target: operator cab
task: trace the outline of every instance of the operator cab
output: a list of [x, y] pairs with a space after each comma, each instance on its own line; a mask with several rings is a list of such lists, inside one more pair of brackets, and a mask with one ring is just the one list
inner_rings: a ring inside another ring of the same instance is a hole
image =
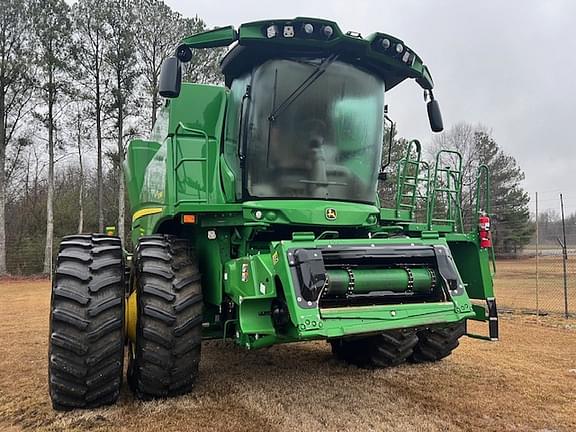
[[237, 166], [238, 148], [241, 163], [239, 167], [244, 173], [244, 197], [252, 199], [270, 198], [319, 199], [373, 203], [382, 145], [384, 105], [384, 82], [376, 76], [332, 57], [322, 58], [295, 57], [268, 60], [233, 81], [231, 87], [230, 108], [227, 113], [226, 125], [225, 156], [229, 166]]
[[164, 61], [160, 81], [160, 95], [167, 97], [177, 97], [180, 90], [181, 64], [191, 60], [193, 48], [230, 46], [220, 65], [226, 85], [230, 89], [225, 122], [224, 158], [236, 181], [236, 199], [242, 201], [264, 199], [312, 199], [376, 204], [377, 182], [380, 174], [385, 114], [384, 109], [384, 93], [408, 78], [415, 79], [430, 100], [428, 104], [428, 114], [433, 131], [442, 131], [442, 122], [438, 105], [432, 94], [433, 82], [428, 70], [419, 57], [399, 39], [383, 33], [375, 33], [364, 38], [358, 33], [344, 33], [331, 21], [308, 18], [296, 18], [292, 20], [273, 20], [243, 24], [238, 31], [231, 27], [220, 28], [184, 39], [174, 55]]

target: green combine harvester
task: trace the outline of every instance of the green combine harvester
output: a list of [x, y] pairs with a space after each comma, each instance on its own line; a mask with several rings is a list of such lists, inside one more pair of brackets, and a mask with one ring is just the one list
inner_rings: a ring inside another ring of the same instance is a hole
[[[136, 397], [143, 399], [171, 397], [191, 391], [198, 375], [203, 339], [229, 339], [250, 350], [282, 343], [315, 340], [327, 340], [336, 358], [363, 367], [387, 367], [406, 362], [433, 362], [446, 357], [456, 348], [469, 320], [489, 321], [489, 336], [471, 335], [493, 340], [498, 339], [497, 312], [493, 292], [489, 222], [489, 172], [482, 166], [477, 181], [479, 228], [464, 233], [460, 204], [462, 178], [461, 155], [452, 151], [441, 151], [432, 165], [422, 160], [419, 141], [410, 142], [397, 169], [386, 178], [389, 155], [382, 158], [386, 117], [385, 93], [410, 77], [424, 90], [431, 127], [437, 133], [443, 126], [430, 72], [418, 55], [401, 40], [380, 32], [364, 37], [354, 32], [343, 33], [335, 22], [313, 18], [259, 21], [205, 32], [185, 38], [161, 68], [160, 94], [167, 99], [149, 140], [133, 140], [129, 145], [125, 166], [132, 217], [133, 254], [126, 253], [119, 238], [105, 234], [71, 235], [61, 241], [52, 288], [49, 352], [49, 389], [55, 409], [89, 408], [116, 402], [122, 382], [125, 347], [128, 352], [127, 380]], [[181, 83], [182, 65], [192, 59], [193, 49], [230, 46], [220, 65], [226, 86]], [[377, 182], [395, 182], [395, 206], [381, 207]]]

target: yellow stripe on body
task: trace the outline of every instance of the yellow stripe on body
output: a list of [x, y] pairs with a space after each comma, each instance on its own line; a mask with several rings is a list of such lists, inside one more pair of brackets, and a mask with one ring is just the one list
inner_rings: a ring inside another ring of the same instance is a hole
[[164, 210], [160, 207], [153, 207], [151, 208], [144, 208], [137, 211], [133, 213], [132, 220], [133, 222], [139, 218], [145, 216], [160, 213]]

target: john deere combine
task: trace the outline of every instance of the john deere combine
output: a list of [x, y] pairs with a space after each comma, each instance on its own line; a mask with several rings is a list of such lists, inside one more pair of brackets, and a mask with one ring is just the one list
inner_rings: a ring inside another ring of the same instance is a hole
[[[431, 166], [421, 160], [420, 144], [413, 140], [387, 180], [381, 162], [385, 121], [385, 93], [410, 77], [424, 89], [432, 131], [443, 130], [430, 72], [417, 54], [397, 38], [378, 32], [364, 38], [355, 32], [343, 33], [335, 22], [309, 18], [243, 23], [237, 32], [231, 26], [187, 37], [163, 64], [159, 93], [167, 99], [149, 140], [132, 140], [126, 160], [126, 178], [133, 215], [132, 236], [134, 255], [125, 254], [120, 239], [100, 234], [68, 236], [62, 241], [53, 281], [49, 356], [50, 394], [55, 408], [95, 407], [117, 401], [122, 380], [124, 348], [128, 351], [128, 383], [139, 399], [167, 397], [190, 392], [197, 377], [202, 339], [230, 339], [250, 350], [275, 344], [320, 339], [328, 341], [336, 358], [364, 367], [386, 367], [402, 363], [436, 361], [448, 356], [458, 345], [468, 319], [490, 321], [489, 339], [497, 339], [497, 319], [490, 264], [488, 173], [484, 167], [478, 175], [478, 208], [482, 228], [463, 233], [460, 203], [462, 171], [460, 154], [443, 150]], [[181, 83], [182, 65], [192, 59], [192, 49], [212, 48], [230, 46], [221, 64], [226, 87]], [[393, 208], [382, 208], [376, 189], [379, 181], [396, 181], [396, 199]]]

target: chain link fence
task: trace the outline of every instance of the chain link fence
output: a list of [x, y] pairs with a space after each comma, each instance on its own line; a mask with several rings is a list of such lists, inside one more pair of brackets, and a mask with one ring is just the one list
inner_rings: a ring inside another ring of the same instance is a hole
[[564, 272], [564, 261], [561, 250], [550, 249], [542, 252], [540, 256], [523, 256], [517, 259], [497, 260], [497, 272], [495, 276], [495, 286], [496, 296], [500, 309], [507, 309], [515, 311], [539, 314], [560, 314], [576, 317], [576, 249], [568, 250], [567, 258], [565, 262], [567, 272]]
[[507, 309], [521, 312], [539, 314], [556, 314], [568, 317], [576, 317], [576, 213], [565, 218], [563, 213], [547, 210], [540, 213], [534, 225], [535, 230], [533, 240], [515, 259], [503, 259], [497, 260], [497, 271], [495, 279], [495, 287], [497, 300], [501, 309]]
[[[43, 271], [44, 256], [45, 252], [44, 239], [31, 238], [24, 238], [17, 240], [8, 239], [6, 251], [7, 269], [9, 274], [15, 276], [32, 276], [41, 275]], [[55, 242], [56, 246], [59, 243]]]

